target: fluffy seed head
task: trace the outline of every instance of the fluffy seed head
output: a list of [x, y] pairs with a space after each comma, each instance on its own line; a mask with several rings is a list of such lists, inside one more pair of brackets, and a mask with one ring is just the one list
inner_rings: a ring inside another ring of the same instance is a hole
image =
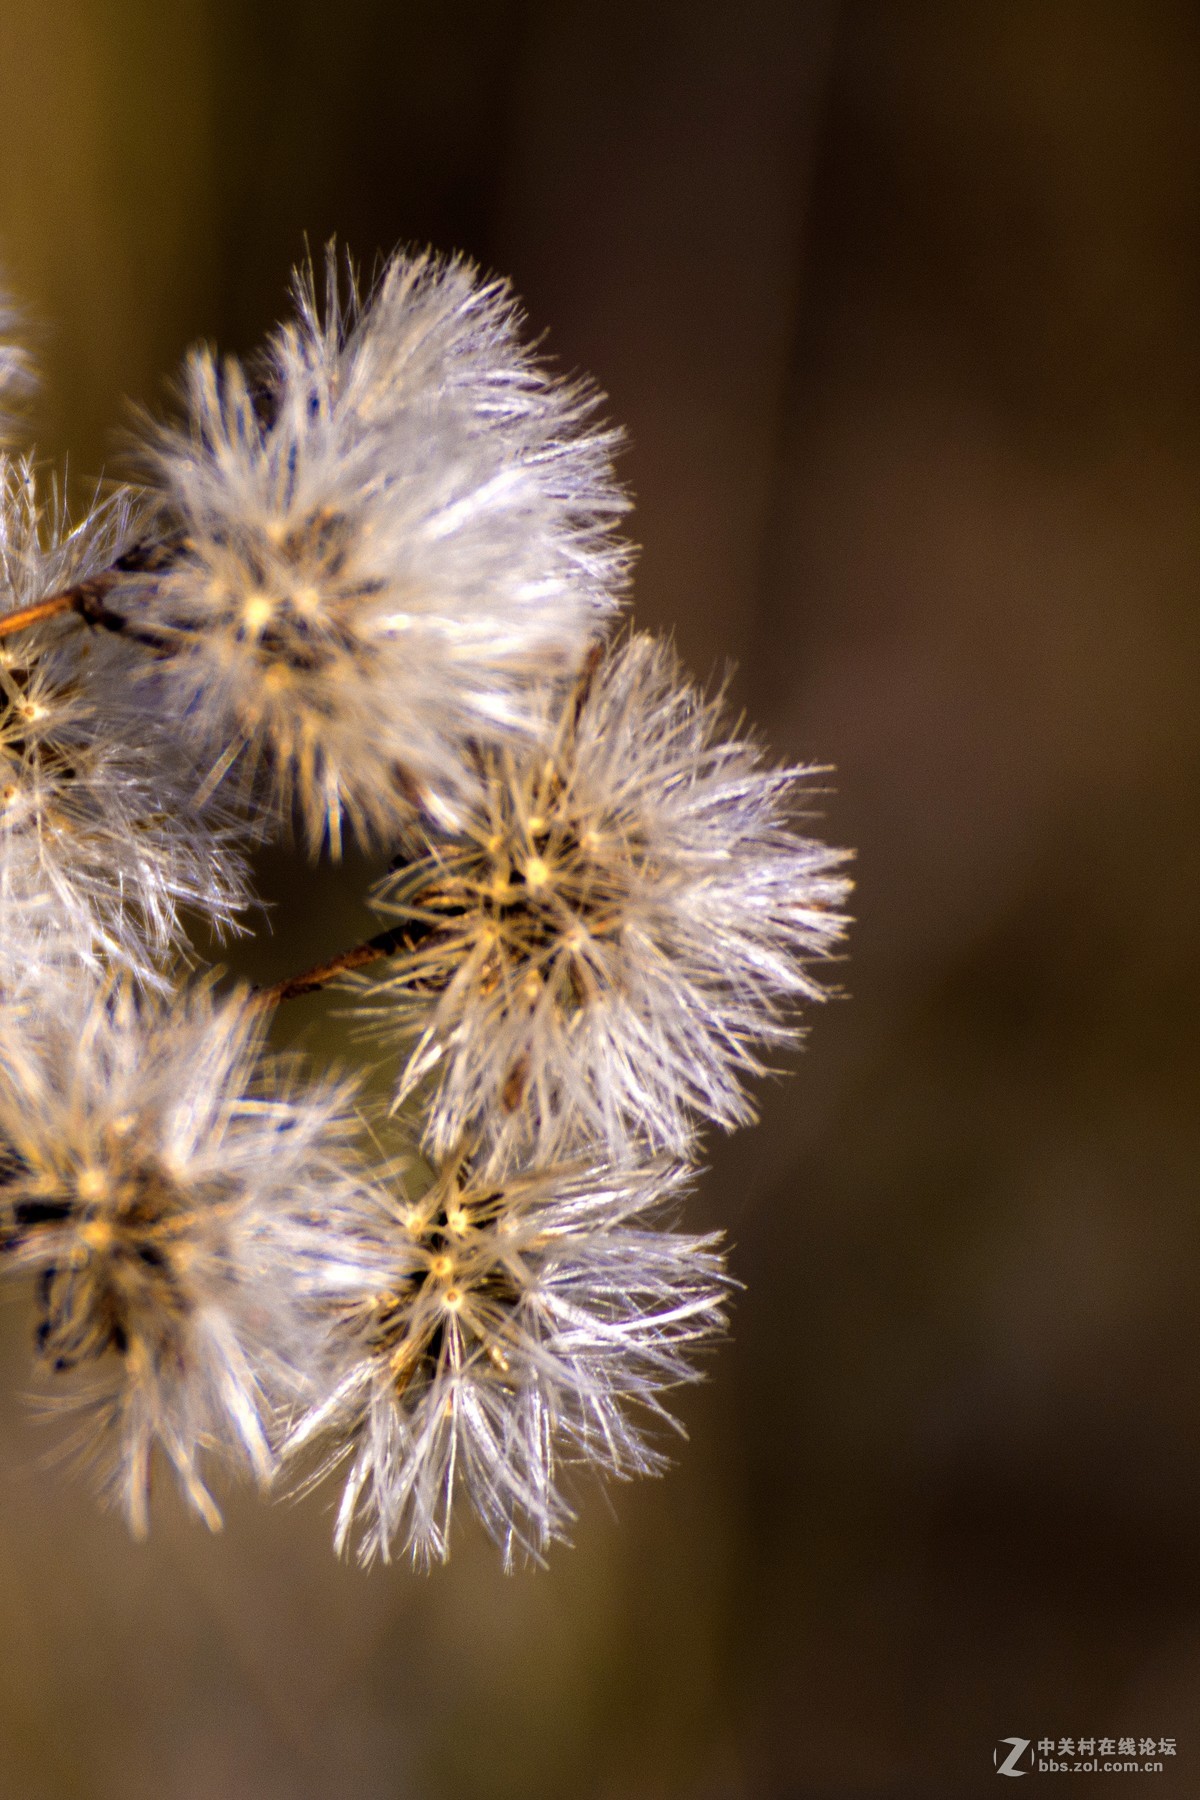
[[[51, 925], [74, 942], [78, 954], [150, 974], [181, 938], [180, 908], [192, 909], [223, 929], [246, 902], [245, 872], [226, 824], [192, 804], [198, 779], [167, 731], [134, 698], [128, 651], [71, 619], [58, 619], [0, 640], [0, 884], [13, 918], [28, 913], [30, 933]], [[79, 525], [70, 528], [60, 502], [40, 498], [30, 462], [0, 459], [0, 612], [23, 607], [93, 575], [109, 564], [130, 532], [130, 501], [121, 494], [99, 503]]]
[[273, 1224], [284, 1212], [334, 1201], [353, 1180], [343, 1152], [349, 1125], [347, 1093], [331, 1085], [298, 1091], [258, 1058], [263, 1013], [244, 993], [219, 1002], [205, 986], [172, 1007], [135, 1000], [128, 988], [100, 991], [91, 1000], [36, 1018], [18, 1039], [6, 1035], [0, 1056], [0, 1141], [6, 1148], [0, 1192], [0, 1266], [36, 1273], [39, 1361], [56, 1376], [86, 1370], [85, 1382], [64, 1404], [79, 1417], [74, 1446], [99, 1462], [104, 1486], [139, 1535], [147, 1529], [152, 1455], [157, 1445], [173, 1465], [188, 1501], [214, 1528], [220, 1520], [200, 1466], [205, 1450], [248, 1468], [263, 1481], [270, 1475], [269, 1398], [295, 1388], [288, 1352], [294, 1337], [286, 1243]]
[[505, 285], [482, 281], [468, 262], [396, 255], [367, 304], [339, 304], [333, 261], [323, 315], [310, 275], [297, 277], [297, 318], [277, 332], [257, 378], [201, 349], [184, 374], [185, 421], [158, 433], [150, 449], [151, 480], [161, 496], [163, 528], [175, 545], [171, 566], [143, 587], [147, 617], [175, 646], [163, 667], [172, 706], [202, 745], [214, 783], [235, 766], [279, 812], [298, 810], [311, 849], [326, 840], [336, 856], [345, 827], [361, 840], [391, 842], [417, 804], [440, 817], [456, 816], [476, 783], [467, 745], [519, 738], [533, 727], [532, 692], [548, 672], [575, 666], [612, 607], [626, 559], [610, 530], [627, 505], [610, 473], [615, 436], [588, 424], [596, 402], [590, 391], [550, 379], [518, 338], [519, 315]]
[[730, 1127], [753, 1115], [742, 1082], [761, 1068], [757, 1047], [794, 1039], [793, 1004], [823, 994], [809, 965], [830, 953], [844, 929], [844, 855], [800, 834], [794, 821], [809, 770], [764, 768], [756, 745], [726, 730], [721, 705], [682, 680], [672, 652], [645, 636], [632, 636], [548, 717], [543, 744], [520, 752], [505, 748], [485, 758], [485, 800], [455, 840], [427, 839], [424, 860], [387, 878], [375, 894], [379, 909], [411, 922], [416, 948], [377, 975], [356, 978], [375, 1024], [412, 1044], [401, 1074], [399, 1097], [431, 1083], [428, 1142], [441, 1154], [472, 1129], [494, 1145], [536, 1145], [541, 1156], [598, 1137], [615, 1152], [640, 1137], [685, 1154], [696, 1112]]
[[313, 1480], [346, 1458], [350, 1463], [334, 1534], [339, 1551], [356, 1540], [360, 1561], [389, 1557], [397, 1544], [419, 1562], [448, 1556], [451, 1509], [460, 1490], [510, 1559], [518, 1547], [537, 1558], [573, 1517], [557, 1485], [562, 1464], [583, 1463], [620, 1476], [657, 1471], [663, 1459], [646, 1434], [646, 1423], [671, 1422], [660, 1399], [664, 1390], [696, 1378], [688, 1355], [721, 1327], [725, 1278], [714, 1238], [683, 1235], [662, 1223], [662, 1209], [682, 1188], [683, 1172], [661, 1163], [616, 1169], [597, 1158], [559, 1167], [499, 1169], [458, 1156], [444, 1163], [416, 1199], [401, 1192], [359, 1225], [360, 1280], [332, 1282], [325, 1307], [333, 1356], [328, 1395], [297, 1422], [284, 1451], [295, 1456], [315, 1441], [325, 1452]]

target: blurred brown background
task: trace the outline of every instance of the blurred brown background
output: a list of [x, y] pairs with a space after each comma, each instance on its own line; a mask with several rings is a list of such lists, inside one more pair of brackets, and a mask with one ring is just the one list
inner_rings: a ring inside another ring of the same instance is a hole
[[[250, 350], [281, 311], [289, 263], [335, 231], [366, 265], [401, 240], [464, 249], [513, 280], [561, 367], [591, 371], [629, 431], [641, 559], [636, 606], [703, 674], [736, 657], [736, 693], [782, 755], [837, 764], [824, 830], [860, 852], [847, 1002], [823, 1010], [795, 1072], [763, 1093], [762, 1127], [716, 1145], [695, 1218], [728, 1226], [744, 1293], [709, 1383], [682, 1403], [691, 1436], [665, 1482], [583, 1494], [577, 1542], [541, 1573], [502, 1577], [492, 1548], [464, 1529], [448, 1571], [345, 1570], [330, 1557], [325, 1500], [273, 1511], [239, 1500], [216, 1541], [167, 1501], [144, 1549], [40, 1460], [48, 1435], [21, 1408], [28, 1320], [6, 1308], [0, 1408], [0, 1796], [22, 1800], [905, 1800], [994, 1793], [998, 1736], [1174, 1735], [1179, 1752], [1162, 1777], [1073, 1777], [1070, 1793], [1200, 1794], [1200, 1213], [1197, 1208], [1197, 575], [1200, 564], [1200, 10], [1179, 0], [846, 1], [570, 0], [179, 0], [4, 0], [0, 7], [0, 257], [32, 319], [47, 377], [38, 438], [79, 480], [110, 466], [125, 395], [152, 404], [190, 339]], [[353, 869], [270, 947], [280, 969], [345, 940]]]

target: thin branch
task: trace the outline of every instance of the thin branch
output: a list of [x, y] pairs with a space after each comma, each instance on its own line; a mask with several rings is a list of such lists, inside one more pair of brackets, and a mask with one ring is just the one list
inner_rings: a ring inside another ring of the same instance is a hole
[[76, 609], [73, 592], [67, 591], [44, 599], [0, 616], [0, 638], [17, 633], [50, 618]]
[[136, 624], [128, 616], [109, 607], [105, 597], [129, 574], [150, 573], [168, 565], [178, 550], [178, 540], [169, 539], [162, 542], [138, 543], [119, 557], [111, 567], [80, 583], [0, 616], [0, 639], [16, 634], [53, 617], [74, 613], [91, 626], [122, 635], [157, 652], [163, 652], [171, 646], [169, 635]]
[[403, 951], [412, 951], [425, 933], [410, 926], [397, 926], [384, 931], [364, 942], [347, 949], [331, 959], [297, 975], [256, 991], [263, 1006], [271, 1006], [324, 989], [342, 975], [359, 969]]

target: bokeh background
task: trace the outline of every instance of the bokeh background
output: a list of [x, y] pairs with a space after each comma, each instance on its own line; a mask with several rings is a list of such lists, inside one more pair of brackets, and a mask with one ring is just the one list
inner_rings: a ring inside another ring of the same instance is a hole
[[[139, 1548], [43, 1459], [48, 1434], [23, 1408], [29, 1319], [14, 1305], [0, 1318], [0, 1795], [9, 1800], [928, 1800], [993, 1793], [999, 1736], [1173, 1735], [1164, 1776], [1074, 1778], [1070, 1792], [1200, 1794], [1200, 1212], [1197, 1207], [1200, 317], [1200, 12], [1185, 0], [738, 0], [177, 0], [0, 0], [0, 254], [46, 370], [37, 437], [80, 493], [116, 468], [127, 399], [154, 406], [190, 340], [250, 351], [281, 312], [290, 263], [335, 232], [368, 268], [399, 241], [462, 249], [513, 280], [558, 366], [592, 373], [625, 426], [641, 553], [635, 609], [705, 675], [736, 659], [735, 693], [782, 756], [834, 763], [824, 831], [859, 851], [847, 1001], [824, 1007], [793, 1070], [763, 1090], [761, 1127], [713, 1145], [694, 1220], [727, 1227], [744, 1292], [708, 1383], [682, 1400], [690, 1438], [664, 1482], [582, 1494], [577, 1541], [540, 1572], [503, 1576], [491, 1547], [464, 1528], [448, 1570], [356, 1572], [333, 1562], [325, 1498], [274, 1511], [237, 1499], [217, 1540], [163, 1499], [152, 1542]], [[278, 858], [263, 877], [279, 904], [260, 973], [279, 973], [347, 940], [359, 870], [307, 886]], [[314, 1002], [287, 1027], [321, 1054], [338, 1050]]]

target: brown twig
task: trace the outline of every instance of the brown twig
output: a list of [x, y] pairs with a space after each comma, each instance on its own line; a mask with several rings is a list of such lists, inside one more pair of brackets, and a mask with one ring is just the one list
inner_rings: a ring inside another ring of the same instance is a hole
[[16, 634], [48, 619], [73, 612], [91, 626], [125, 636], [160, 653], [169, 648], [168, 635], [135, 624], [126, 614], [115, 611], [106, 604], [107, 594], [128, 575], [152, 572], [169, 564], [177, 549], [176, 540], [170, 539], [163, 542], [140, 543], [123, 553], [111, 567], [80, 583], [0, 616], [0, 639]]
[[321, 990], [341, 976], [403, 951], [413, 951], [423, 933], [408, 926], [397, 926], [384, 931], [370, 939], [346, 950], [329, 960], [268, 987], [258, 989], [257, 994], [263, 1006], [271, 1006]]
[[76, 609], [75, 591], [69, 590], [33, 603], [0, 616], [0, 638], [17, 633], [50, 618]]

